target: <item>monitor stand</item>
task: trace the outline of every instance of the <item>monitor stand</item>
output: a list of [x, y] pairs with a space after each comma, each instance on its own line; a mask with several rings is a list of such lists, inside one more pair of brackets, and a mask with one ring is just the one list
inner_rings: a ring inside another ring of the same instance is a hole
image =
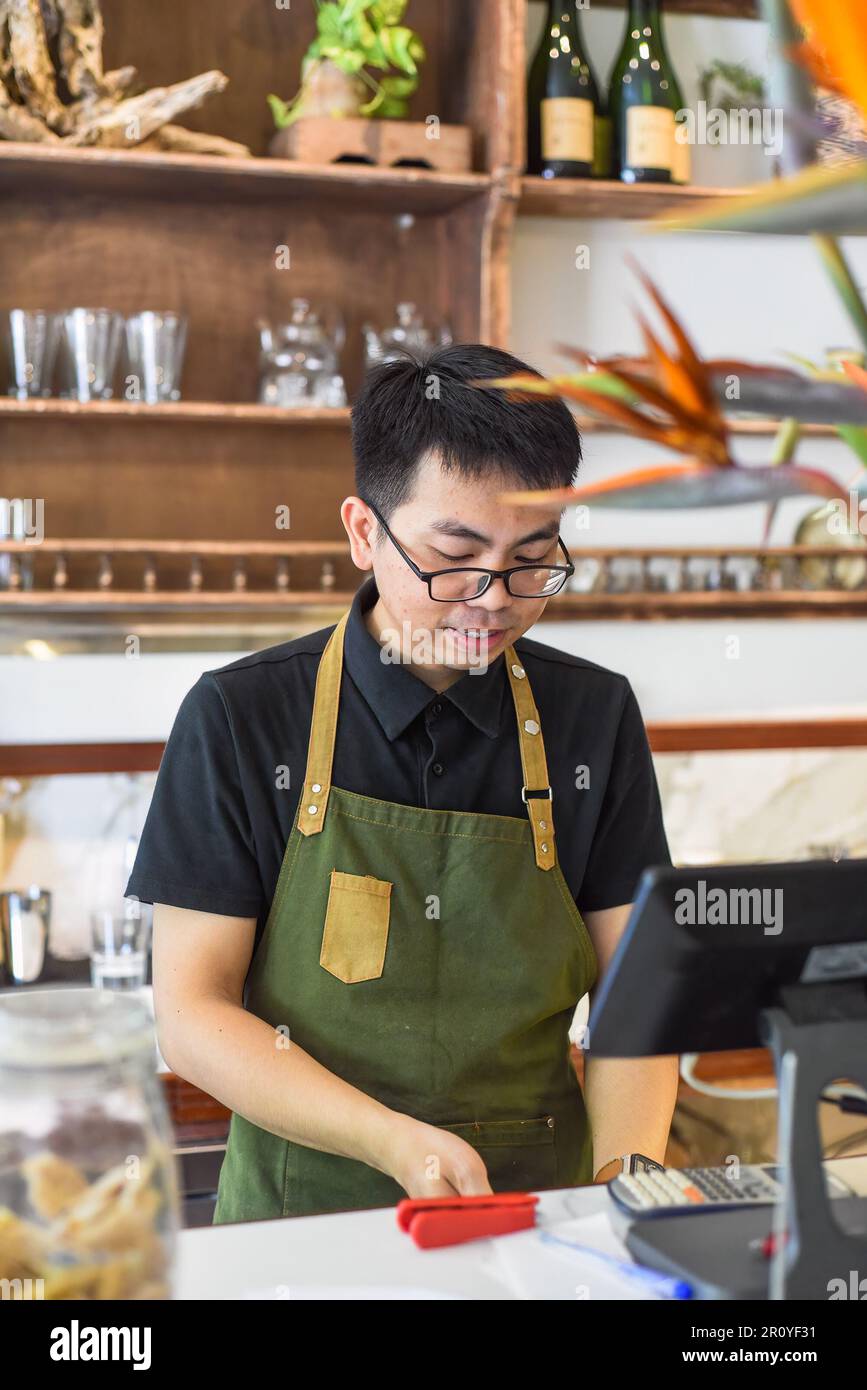
[[[776, 1006], [763, 1010], [760, 1020], [760, 1035], [773, 1054], [779, 1090], [778, 1159], [784, 1192], [780, 1203], [766, 1207], [750, 1206], [716, 1213], [695, 1211], [667, 1217], [637, 1218], [623, 1238], [637, 1261], [679, 1276], [692, 1283], [698, 1297], [721, 1299], [823, 1300], [867, 1297], [867, 1197], [827, 1198], [818, 1117], [820, 1092], [842, 1077], [867, 1085], [867, 994], [862, 980], [785, 987]], [[776, 1252], [769, 1261], [754, 1249], [755, 1242], [774, 1232]]]
[[849, 1212], [835, 1205], [835, 1218], [828, 1198], [824, 1178], [819, 1120], [820, 1094], [828, 1086], [843, 1078], [867, 1085], [867, 993], [862, 979], [784, 987], [779, 1005], [764, 1010], [760, 1022], [761, 1037], [772, 1050], [778, 1082], [778, 1152], [785, 1195], [774, 1208], [775, 1253], [771, 1260], [769, 1298], [774, 1299], [828, 1299], [843, 1286], [848, 1289], [854, 1271], [855, 1283], [867, 1276], [867, 1240], [845, 1222]]

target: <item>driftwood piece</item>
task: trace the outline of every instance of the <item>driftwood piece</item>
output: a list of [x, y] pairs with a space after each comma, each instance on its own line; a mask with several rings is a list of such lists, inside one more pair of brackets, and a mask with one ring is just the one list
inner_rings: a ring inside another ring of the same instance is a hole
[[91, 122], [113, 110], [121, 99], [136, 82], [137, 70], [133, 67], [124, 67], [104, 75], [101, 95], [95, 91], [67, 107], [71, 120], [70, 129], [74, 130], [85, 121]]
[[95, 145], [120, 148], [138, 145], [161, 126], [183, 111], [196, 107], [207, 97], [224, 89], [228, 82], [227, 76], [218, 70], [212, 70], [168, 87], [156, 88], [117, 103], [108, 110], [83, 119], [64, 142], [74, 146]]
[[158, 128], [155, 132], [139, 145], [138, 149], [168, 152], [179, 152], [218, 155], [224, 157], [244, 158], [253, 156], [251, 150], [245, 145], [219, 136], [195, 132], [174, 124], [165, 124]]
[[102, 88], [103, 95], [117, 97], [126, 94], [135, 83], [138, 75], [137, 70], [134, 66], [129, 65], [103, 73]]
[[216, 69], [172, 85], [132, 95], [138, 79], [135, 67], [127, 66], [103, 72], [103, 22], [100, 0], [0, 0], [0, 139], [33, 142], [58, 142], [76, 146], [99, 145], [116, 148], [139, 146], [238, 157], [250, 156], [248, 147], [218, 136], [201, 135], [171, 124], [174, 118], [224, 89], [229, 79]]
[[103, 20], [98, 0], [53, 0], [60, 22], [58, 41], [58, 54], [69, 92], [74, 97], [82, 97], [92, 93], [104, 93], [102, 46], [103, 38]]
[[40, 7], [39, 0], [8, 0], [6, 11], [6, 29], [8, 34], [9, 56], [16, 84], [30, 114], [60, 132], [65, 132], [69, 126], [68, 113], [58, 95], [55, 71], [51, 59]]
[[29, 112], [26, 107], [11, 102], [4, 88], [0, 85], [0, 139], [11, 140], [32, 143], [60, 143], [60, 138], [47, 125]]

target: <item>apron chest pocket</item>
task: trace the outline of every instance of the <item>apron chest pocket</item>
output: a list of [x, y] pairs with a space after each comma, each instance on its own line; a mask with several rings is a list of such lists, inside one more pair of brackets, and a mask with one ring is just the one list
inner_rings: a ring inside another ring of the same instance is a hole
[[336, 870], [331, 871], [329, 893], [320, 956], [320, 966], [346, 984], [379, 978], [383, 972], [389, 925], [392, 883], [364, 875], [344, 873]]

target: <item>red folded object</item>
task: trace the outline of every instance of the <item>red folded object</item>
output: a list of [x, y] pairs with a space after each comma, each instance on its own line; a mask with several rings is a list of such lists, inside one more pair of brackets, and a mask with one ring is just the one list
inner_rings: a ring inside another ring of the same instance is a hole
[[410, 1235], [419, 1248], [435, 1248], [530, 1228], [535, 1224], [535, 1212], [539, 1197], [530, 1193], [510, 1192], [499, 1194], [465, 1197], [461, 1196], [418, 1199], [402, 1199], [397, 1206], [398, 1226]]

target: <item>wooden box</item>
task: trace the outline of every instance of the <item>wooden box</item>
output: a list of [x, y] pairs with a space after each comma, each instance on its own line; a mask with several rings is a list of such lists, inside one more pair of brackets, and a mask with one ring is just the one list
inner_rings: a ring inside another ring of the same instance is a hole
[[472, 167], [472, 132], [468, 126], [438, 124], [434, 127], [426, 122], [367, 118], [335, 118], [307, 115], [275, 135], [268, 149], [272, 156], [312, 163], [329, 163], [345, 160], [366, 162], [374, 165], [424, 167], [445, 172], [464, 172]]

